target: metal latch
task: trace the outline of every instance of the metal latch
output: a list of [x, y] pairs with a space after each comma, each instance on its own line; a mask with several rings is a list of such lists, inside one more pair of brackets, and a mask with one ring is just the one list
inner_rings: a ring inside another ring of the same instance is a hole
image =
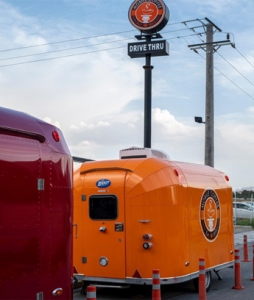
[[43, 300], [43, 292], [40, 292], [36, 294], [36, 300]]
[[82, 257], [82, 263], [85, 264], [87, 263], [87, 257]]
[[38, 191], [39, 190], [44, 190], [44, 179], [39, 178], [37, 184]]
[[115, 231], [120, 232], [124, 231], [123, 230], [123, 223], [115, 223]]
[[101, 226], [99, 230], [101, 231], [99, 232], [106, 232], [106, 227], [105, 226]]

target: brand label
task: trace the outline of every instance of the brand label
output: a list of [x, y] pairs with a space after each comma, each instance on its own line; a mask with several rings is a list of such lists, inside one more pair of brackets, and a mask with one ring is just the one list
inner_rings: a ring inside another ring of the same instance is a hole
[[105, 188], [110, 186], [111, 185], [111, 181], [107, 179], [100, 179], [102, 180], [98, 180], [96, 183], [96, 186], [99, 188]]
[[135, 0], [132, 4], [129, 10], [129, 19], [132, 25], [138, 29], [142, 31], [149, 31], [149, 33], [156, 32], [160, 30], [165, 26], [168, 21], [169, 17], [169, 13], [168, 9], [162, 0]]
[[220, 229], [220, 225], [221, 211], [219, 199], [215, 191], [213, 190], [206, 190], [203, 195], [200, 204], [200, 223], [203, 233], [205, 237], [209, 242], [213, 242], [217, 237]]
[[128, 46], [128, 55], [132, 58], [143, 57], [147, 54], [151, 54], [151, 56], [165, 56], [169, 55], [169, 45], [167, 41], [165, 40], [162, 40], [154, 42], [156, 41], [138, 43], [129, 43]]

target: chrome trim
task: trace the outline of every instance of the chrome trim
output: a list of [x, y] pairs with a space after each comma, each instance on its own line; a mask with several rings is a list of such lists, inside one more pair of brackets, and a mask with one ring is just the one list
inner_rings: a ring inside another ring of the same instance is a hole
[[130, 285], [119, 285], [115, 286], [117, 285], [98, 284], [94, 284], [94, 286], [102, 288], [109, 288], [122, 289], [126, 289], [130, 287]]
[[38, 292], [36, 295], [36, 300], [43, 300], [43, 292]]
[[[107, 258], [103, 256], [103, 258], [102, 256], [99, 260], [99, 264], [104, 267], [108, 265], [108, 259]], [[102, 262], [103, 260], [105, 263], [104, 265]]]
[[38, 178], [37, 183], [37, 190], [39, 191], [44, 190], [44, 179], [42, 178]]
[[[63, 289], [61, 288], [57, 288], [52, 291], [52, 295], [56, 297], [59, 296], [61, 296], [63, 292]], [[57, 293], [60, 292], [60, 294]]]
[[[112, 283], [132, 284], [143, 285], [145, 284], [152, 285], [152, 278], [136, 278], [126, 277], [126, 279], [109, 278], [85, 276], [81, 274], [80, 273], [77, 277], [75, 274], [75, 277], [81, 280], [92, 282], [97, 282], [97, 283], [101, 282]], [[162, 278], [160, 280], [161, 285], [180, 283], [197, 278], [199, 275], [199, 271], [195, 272], [194, 272], [187, 275], [174, 277]], [[220, 270], [220, 269], [234, 266], [234, 260], [229, 262], [209, 268], [206, 269], [206, 271], [215, 270]]]

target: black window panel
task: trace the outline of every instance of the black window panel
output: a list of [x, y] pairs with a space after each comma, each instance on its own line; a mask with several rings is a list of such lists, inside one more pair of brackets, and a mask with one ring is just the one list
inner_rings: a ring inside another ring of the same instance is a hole
[[90, 197], [89, 202], [89, 214], [91, 219], [96, 220], [115, 220], [117, 217], [117, 211], [118, 213], [117, 204], [117, 200], [116, 196], [112, 195], [95, 195]]

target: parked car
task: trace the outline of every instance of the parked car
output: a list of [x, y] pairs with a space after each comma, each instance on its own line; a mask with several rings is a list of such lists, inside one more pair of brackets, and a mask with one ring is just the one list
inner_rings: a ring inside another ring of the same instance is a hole
[[254, 209], [254, 202], [252, 202], [246, 201], [248, 202], [243, 202], [245, 203], [252, 206]]
[[246, 202], [233, 202], [233, 211], [234, 219], [237, 218], [254, 218], [254, 206]]

